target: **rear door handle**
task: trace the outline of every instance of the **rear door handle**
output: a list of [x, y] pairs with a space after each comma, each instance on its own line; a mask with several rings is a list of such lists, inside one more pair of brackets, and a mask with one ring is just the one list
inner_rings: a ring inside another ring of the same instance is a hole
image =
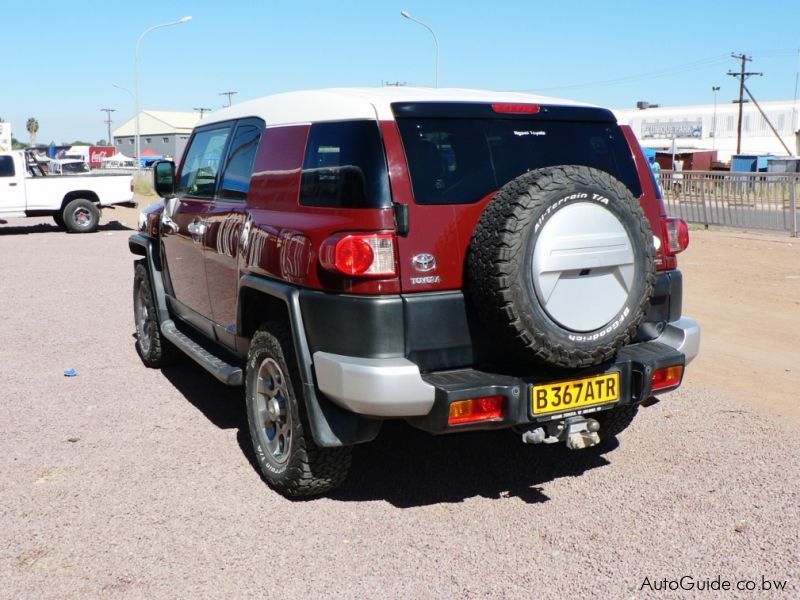
[[14, 182], [10, 183], [9, 182], [9, 186], [14, 187], [18, 185], [18, 183]]

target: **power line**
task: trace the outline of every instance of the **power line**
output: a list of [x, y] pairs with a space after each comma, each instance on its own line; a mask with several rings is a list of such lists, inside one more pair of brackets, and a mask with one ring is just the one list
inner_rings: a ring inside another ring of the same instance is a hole
[[716, 55], [714, 56], [683, 64], [643, 73], [636, 74], [608, 80], [604, 80], [559, 86], [554, 86], [543, 88], [536, 88], [521, 90], [527, 92], [540, 92], [556, 90], [573, 89], [588, 87], [594, 87], [626, 83], [630, 83], [642, 80], [663, 77], [683, 73], [689, 71], [701, 69], [724, 63], [728, 59], [728, 55]]

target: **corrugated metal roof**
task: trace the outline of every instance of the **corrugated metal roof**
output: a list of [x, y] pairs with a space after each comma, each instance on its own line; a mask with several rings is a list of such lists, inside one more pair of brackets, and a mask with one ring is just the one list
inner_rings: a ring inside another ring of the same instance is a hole
[[[148, 110], [140, 112], [140, 135], [165, 135], [177, 133], [190, 133], [199, 120], [199, 115], [194, 112], [164, 111]], [[116, 137], [135, 136], [135, 118], [131, 118], [111, 133]]]

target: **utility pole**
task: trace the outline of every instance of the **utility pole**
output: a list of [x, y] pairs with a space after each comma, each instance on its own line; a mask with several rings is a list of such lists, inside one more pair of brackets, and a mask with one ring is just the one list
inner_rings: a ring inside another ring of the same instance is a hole
[[116, 111], [116, 109], [110, 108], [102, 108], [100, 112], [107, 112], [107, 117], [105, 121], [107, 128], [107, 139], [106, 141], [108, 145], [113, 145], [111, 138], [111, 126], [112, 122], [111, 117], [111, 113]]
[[720, 89], [720, 86], [712, 86], [712, 91], [714, 95], [714, 106], [712, 122], [712, 149], [716, 150], [716, 135], [717, 113], [717, 93]]
[[745, 63], [752, 61], [752, 57], [749, 57], [744, 54], [731, 53], [731, 57], [741, 61], [741, 67], [739, 73], [728, 71], [728, 75], [739, 78], [739, 98], [738, 102], [739, 106], [738, 113], [737, 138], [737, 154], [741, 154], [741, 141], [743, 114], [744, 90], [744, 81], [750, 76], [754, 75], [763, 76], [762, 72], [745, 72]]
[[231, 97], [239, 92], [235, 91], [229, 91], [227, 92], [223, 92], [218, 95], [223, 96], [227, 96], [228, 98], [228, 102], [227, 107], [230, 107], [232, 104]]
[[201, 107], [199, 108], [193, 108], [194, 111], [198, 111], [200, 114], [200, 119], [201, 121], [205, 112], [209, 112], [213, 109], [209, 108], [205, 108]]

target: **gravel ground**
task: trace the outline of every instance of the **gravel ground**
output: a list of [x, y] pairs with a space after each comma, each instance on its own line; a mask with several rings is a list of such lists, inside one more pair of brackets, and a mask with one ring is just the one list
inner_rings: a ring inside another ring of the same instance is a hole
[[[398, 424], [387, 425], [376, 442], [357, 448], [350, 480], [328, 498], [291, 502], [271, 491], [256, 474], [240, 391], [223, 387], [191, 363], [160, 372], [144, 368], [133, 350], [131, 298], [132, 260], [125, 243], [130, 232], [114, 221], [94, 235], [64, 235], [45, 219], [26, 219], [0, 225], [2, 335], [0, 389], [7, 410], [0, 445], [0, 598], [122, 597], [405, 597], [715, 597], [696, 590], [667, 594], [650, 590], [668, 579], [740, 581], [789, 580], [786, 591], [717, 593], [716, 597], [796, 597], [800, 591], [799, 511], [800, 460], [795, 423], [756, 413], [736, 399], [708, 388], [688, 386], [646, 409], [612, 449], [571, 452], [559, 447], [528, 447], [507, 431], [435, 438]], [[72, 367], [79, 373], [71, 379], [62, 374]]]

